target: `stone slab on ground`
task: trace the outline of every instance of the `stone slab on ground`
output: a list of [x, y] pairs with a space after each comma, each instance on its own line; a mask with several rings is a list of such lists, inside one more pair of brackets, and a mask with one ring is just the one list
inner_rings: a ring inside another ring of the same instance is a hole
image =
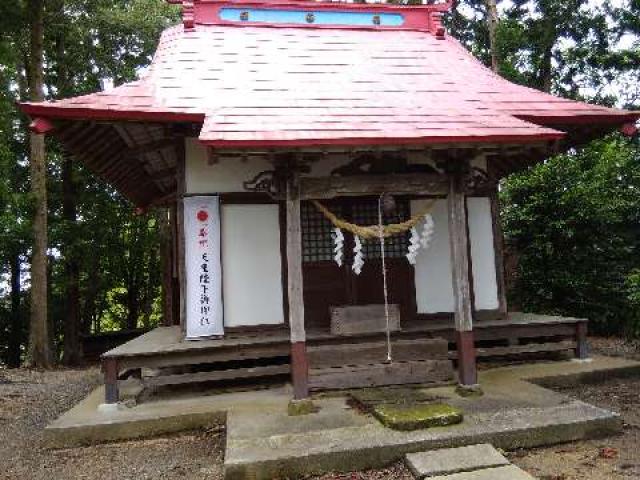
[[501, 466], [509, 465], [509, 461], [490, 444], [478, 444], [461, 447], [442, 449], [409, 454], [405, 456], [406, 462], [411, 471], [417, 478], [432, 477]]
[[534, 480], [536, 479], [518, 467], [511, 465], [494, 468], [491, 468], [442, 476], [432, 477], [428, 480]]
[[365, 425], [324, 430], [309, 431], [297, 434], [283, 434], [241, 439], [235, 438], [233, 434], [236, 422], [243, 423], [243, 419], [231, 412], [227, 424], [227, 443], [225, 459], [225, 476], [226, 480], [235, 479], [269, 480], [275, 478], [292, 478], [335, 471], [351, 471], [383, 467], [398, 460], [406, 454], [425, 450], [489, 442], [503, 449], [527, 448], [566, 442], [587, 438], [594, 438], [618, 433], [622, 427], [621, 418], [617, 414], [577, 401], [570, 401], [563, 405], [546, 408], [524, 408], [467, 417], [464, 423], [457, 425], [405, 432], [387, 429], [374, 420]]
[[[321, 405], [320, 413], [303, 417], [307, 423], [300, 429], [297, 424], [287, 424], [278, 413], [257, 408], [250, 414], [230, 410], [227, 422], [227, 443], [225, 459], [225, 474], [227, 479], [251, 479], [256, 480], [321, 474], [331, 471], [344, 472], [383, 467], [399, 460], [407, 453], [487, 442], [505, 450], [548, 445], [616, 434], [623, 428], [619, 414], [569, 398], [565, 395], [531, 383], [547, 377], [559, 378], [564, 383], [578, 376], [593, 375], [614, 377], [619, 374], [639, 374], [640, 362], [608, 357], [596, 357], [593, 362], [586, 364], [564, 361], [511, 366], [478, 372], [486, 394], [479, 398], [461, 398], [449, 387], [427, 389], [429, 394], [463, 410], [466, 416], [462, 424], [407, 432], [386, 429], [370, 416], [349, 410], [338, 394], [332, 399], [333, 403]], [[330, 420], [337, 415], [345, 416], [342, 426], [329, 426]]]
[[364, 411], [370, 412], [372, 408], [378, 405], [390, 404], [397, 405], [410, 405], [424, 403], [434, 403], [442, 400], [442, 398], [434, 395], [419, 386], [389, 386], [383, 387], [365, 388], [347, 391], [348, 396], [352, 398]]
[[457, 424], [463, 422], [463, 414], [460, 409], [443, 403], [433, 403], [429, 404], [401, 405], [401, 406], [390, 404], [377, 405], [373, 407], [372, 414], [376, 418], [385, 426], [395, 430], [408, 431], [427, 428], [440, 427]]
[[160, 402], [129, 407], [122, 404], [101, 404], [104, 397], [104, 387], [98, 387], [86, 399], [75, 406], [65, 414], [47, 426], [44, 431], [44, 441], [48, 448], [62, 448], [87, 445], [110, 441], [151, 437], [156, 435], [190, 430], [224, 423], [226, 419], [226, 411], [214, 402], [201, 402], [195, 403], [186, 401]]

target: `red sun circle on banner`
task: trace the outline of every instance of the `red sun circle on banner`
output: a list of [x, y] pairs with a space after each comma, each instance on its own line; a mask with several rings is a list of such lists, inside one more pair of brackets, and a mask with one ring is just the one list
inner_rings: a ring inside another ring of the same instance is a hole
[[201, 222], [205, 222], [208, 218], [208, 213], [204, 210], [199, 210], [196, 215], [198, 220]]

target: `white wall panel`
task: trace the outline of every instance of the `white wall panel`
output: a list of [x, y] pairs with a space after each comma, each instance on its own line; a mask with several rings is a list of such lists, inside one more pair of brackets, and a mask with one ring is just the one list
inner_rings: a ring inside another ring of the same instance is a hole
[[281, 257], [280, 252], [279, 206], [270, 204], [264, 205], [245, 205], [223, 204], [221, 210], [223, 298], [225, 327], [268, 324], [280, 324], [284, 322]]
[[497, 309], [499, 307], [497, 287], [493, 229], [490, 199], [485, 197], [472, 197], [467, 199], [469, 233], [471, 241], [471, 252], [475, 301], [475, 308], [479, 310]]
[[[447, 200], [437, 200], [432, 212], [435, 224], [435, 231], [433, 241], [429, 249], [418, 254], [415, 270], [416, 300], [418, 313], [431, 313], [452, 312], [454, 307], [451, 273], [449, 238], [447, 211]], [[498, 308], [498, 301], [492, 224], [490, 202], [488, 198], [472, 198], [467, 199], [469, 229], [475, 300], [475, 308], [481, 310]], [[411, 204], [411, 214], [417, 213], [425, 208], [427, 200], [413, 200]]]
[[[421, 250], [416, 259], [415, 272], [416, 300], [418, 313], [429, 313], [452, 312], [454, 307], [453, 294], [451, 276], [450, 251], [446, 200], [437, 200], [432, 213], [435, 225], [434, 237], [430, 246], [426, 251]], [[413, 200], [411, 204], [411, 213], [415, 214], [423, 210], [427, 206], [428, 200]]]
[[250, 180], [262, 171], [274, 169], [266, 157], [249, 157], [245, 160], [238, 158], [220, 158], [215, 164], [209, 164], [206, 149], [194, 138], [187, 138], [185, 146], [186, 178], [186, 194], [203, 193], [207, 194], [216, 193], [241, 192], [246, 191], [243, 186], [243, 182]]

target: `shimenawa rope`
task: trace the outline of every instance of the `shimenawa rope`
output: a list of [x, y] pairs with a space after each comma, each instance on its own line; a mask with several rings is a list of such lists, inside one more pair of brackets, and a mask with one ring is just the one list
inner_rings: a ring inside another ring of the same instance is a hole
[[406, 221], [399, 223], [386, 225], [382, 225], [381, 222], [377, 225], [363, 226], [351, 223], [339, 218], [318, 201], [313, 200], [312, 202], [317, 209], [336, 227], [350, 232], [364, 239], [375, 239], [380, 237], [380, 230], [383, 230], [383, 237], [387, 238], [394, 235], [406, 232], [420, 222], [424, 216], [430, 213], [435, 203], [435, 200], [430, 200], [427, 207], [418, 214], [414, 215]]

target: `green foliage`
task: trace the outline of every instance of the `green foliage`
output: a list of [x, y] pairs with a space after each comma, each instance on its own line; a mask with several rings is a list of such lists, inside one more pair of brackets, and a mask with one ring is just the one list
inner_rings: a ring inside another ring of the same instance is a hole
[[628, 324], [628, 334], [634, 337], [640, 337], [640, 269], [635, 269], [626, 277], [626, 290], [627, 298], [632, 310]]
[[[65, 159], [59, 146], [52, 138], [47, 145], [49, 221], [49, 317], [54, 328], [56, 345], [61, 349], [66, 296], [69, 277], [65, 267], [70, 257], [78, 259], [79, 267], [80, 312], [82, 331], [86, 333], [112, 329], [151, 326], [158, 322], [160, 286], [158, 228], [154, 215], [137, 216], [129, 203], [75, 161], [72, 172], [76, 189], [74, 200], [78, 220], [70, 221], [63, 216], [62, 166]], [[101, 90], [101, 80], [109, 79], [118, 84], [135, 79], [141, 69], [149, 64], [161, 31], [178, 20], [179, 9], [161, 0], [50, 0], [45, 4], [45, 91], [48, 98], [66, 97]], [[17, 312], [23, 327], [27, 325], [28, 309], [31, 212], [26, 141], [26, 119], [17, 111], [16, 102], [28, 97], [25, 62], [28, 57], [28, 12], [24, 1], [0, 2], [0, 174], [0, 348], [0, 361], [6, 357], [6, 345], [10, 338], [9, 325], [12, 313], [9, 284], [10, 265], [17, 257], [23, 272], [21, 301]], [[22, 332], [19, 341], [24, 344], [27, 332]]]
[[508, 178], [501, 192], [503, 206], [502, 218], [506, 237], [519, 254], [518, 280], [512, 296], [525, 310], [590, 318], [593, 328], [603, 333], [637, 333], [640, 329], [640, 276], [637, 269], [640, 264], [640, 151], [637, 144], [627, 139], [615, 136], [594, 143], [579, 151], [557, 156], [524, 172]]
[[[527, 310], [588, 317], [594, 321], [593, 326], [602, 332], [621, 332], [640, 335], [638, 232], [640, 201], [638, 172], [640, 161], [637, 144], [615, 136], [594, 143], [583, 150], [556, 157], [530, 170], [507, 179], [501, 194], [506, 235], [519, 255], [519, 281], [511, 295]], [[501, 12], [496, 34], [496, 44], [500, 75], [511, 81], [566, 97], [634, 109], [640, 109], [640, 2], [633, 0], [594, 3], [583, 0], [515, 0], [511, 2], [498, 2]], [[486, 64], [490, 64], [486, 3], [482, 0], [460, 0], [447, 20], [452, 33]]]

